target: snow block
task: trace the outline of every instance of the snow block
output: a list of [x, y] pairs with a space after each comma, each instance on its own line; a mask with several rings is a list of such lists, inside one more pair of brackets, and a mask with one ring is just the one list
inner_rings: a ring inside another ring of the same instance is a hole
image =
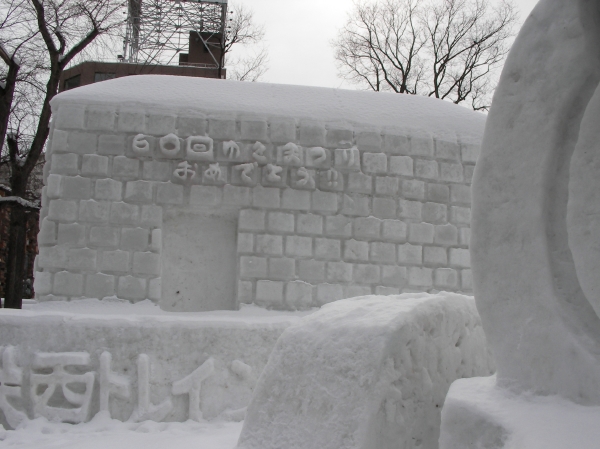
[[496, 385], [496, 376], [484, 378], [460, 379], [453, 383], [448, 393], [442, 414], [440, 438], [440, 449], [462, 449], [469, 448], [510, 449], [514, 448], [525, 449], [543, 448], [548, 449], [597, 449], [600, 439], [600, 429], [598, 425], [600, 418], [600, 407], [577, 405], [556, 396], [545, 397], [529, 395], [517, 395]]
[[357, 448], [366, 449], [408, 448], [437, 449], [442, 405], [450, 384], [456, 379], [491, 374], [494, 368], [473, 298], [449, 293], [433, 294], [406, 294], [394, 296], [368, 296], [338, 301], [327, 305], [284, 331], [270, 357], [256, 388], [238, 444], [238, 449], [328, 449]]

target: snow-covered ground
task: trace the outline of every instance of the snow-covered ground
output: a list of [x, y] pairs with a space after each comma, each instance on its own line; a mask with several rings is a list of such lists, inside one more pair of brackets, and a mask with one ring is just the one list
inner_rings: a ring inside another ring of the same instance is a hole
[[42, 418], [26, 422], [20, 429], [12, 431], [0, 431], [0, 448], [37, 449], [199, 449], [231, 449], [235, 447], [243, 423], [219, 422], [200, 422], [188, 421], [184, 423], [159, 423], [147, 421], [140, 423], [124, 423], [99, 414], [90, 422], [76, 425], [51, 423]]

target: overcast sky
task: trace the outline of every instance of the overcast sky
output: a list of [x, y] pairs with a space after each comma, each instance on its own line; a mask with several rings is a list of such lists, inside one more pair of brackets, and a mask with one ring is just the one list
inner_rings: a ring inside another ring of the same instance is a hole
[[[337, 77], [332, 48], [330, 42], [336, 36], [353, 4], [352, 0], [237, 0], [254, 10], [255, 22], [264, 24], [266, 33], [265, 42], [269, 51], [270, 67], [263, 80], [269, 82], [277, 83], [354, 88]], [[522, 23], [538, 1], [536, 0], [513, 0], [520, 10], [520, 19]]]

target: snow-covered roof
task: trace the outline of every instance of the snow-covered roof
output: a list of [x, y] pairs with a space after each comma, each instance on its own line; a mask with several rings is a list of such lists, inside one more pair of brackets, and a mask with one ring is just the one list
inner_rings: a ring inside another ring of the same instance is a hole
[[0, 197], [0, 203], [17, 203], [24, 207], [32, 208], [35, 209], [39, 209], [40, 207], [38, 204], [28, 201], [20, 197], [14, 196], [9, 196], [7, 197]]
[[137, 75], [110, 80], [85, 86], [62, 93], [52, 100], [53, 109], [64, 103], [75, 104], [128, 104], [132, 106], [154, 106], [172, 111], [193, 110], [215, 112], [230, 112], [271, 116], [286, 116], [326, 121], [344, 121], [380, 129], [402, 129], [428, 132], [435, 136], [458, 135], [461, 140], [481, 141], [487, 115], [438, 99], [412, 95], [266, 83], [252, 83], [227, 80], [159, 75]]

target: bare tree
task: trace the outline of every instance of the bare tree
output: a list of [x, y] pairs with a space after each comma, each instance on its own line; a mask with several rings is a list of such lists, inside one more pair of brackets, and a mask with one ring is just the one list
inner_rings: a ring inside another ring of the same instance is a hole
[[268, 54], [266, 49], [262, 48], [256, 53], [250, 54], [244, 57], [236, 58], [229, 56], [229, 61], [228, 65], [229, 69], [229, 78], [240, 81], [248, 81], [252, 82], [259, 81], [268, 69]]
[[470, 100], [474, 110], [488, 109], [489, 105], [489, 94], [492, 89], [489, 75], [504, 61], [509, 49], [508, 41], [513, 35], [512, 28], [517, 19], [514, 7], [508, 0], [502, 0], [498, 6], [491, 8], [487, 0], [445, 0], [441, 3], [432, 5], [427, 9], [424, 24], [427, 35], [431, 76], [429, 86], [430, 90], [429, 95], [459, 103]]
[[423, 79], [423, 66], [419, 54], [425, 45], [425, 34], [419, 26], [420, 6], [417, 0], [384, 0], [378, 3], [356, 3], [354, 11], [334, 42], [335, 57], [343, 77], [355, 83], [365, 85], [376, 91], [388, 90], [398, 93], [418, 93]]
[[[5, 65], [0, 71], [0, 142], [2, 151], [0, 162], [9, 167], [12, 195], [21, 198], [28, 198], [28, 185], [30, 176], [39, 160], [48, 137], [51, 114], [50, 102], [57, 93], [61, 74], [70, 61], [93, 42], [97, 37], [111, 31], [122, 24], [121, 1], [114, 0], [0, 0], [0, 57]], [[16, 206], [12, 208], [11, 216], [5, 291], [5, 307], [21, 308], [23, 289], [23, 265], [25, 234], [25, 208]]]
[[264, 27], [256, 24], [253, 16], [253, 12], [241, 4], [235, 4], [230, 12], [224, 38], [221, 42], [220, 54], [222, 55], [222, 66], [227, 67], [229, 71], [229, 78], [244, 81], [256, 81], [260, 79], [268, 69], [268, 55], [267, 51], [264, 47], [253, 53], [251, 52], [239, 57], [232, 56], [232, 50], [252, 45], [261, 42], [264, 37]]
[[507, 55], [517, 15], [511, 0], [502, 0], [497, 6], [490, 6], [489, 0], [376, 0], [373, 4], [362, 0], [355, 4], [355, 8], [334, 42], [335, 56], [341, 76], [350, 81], [376, 91], [385, 90], [401, 93], [428, 95], [457, 103], [469, 102], [474, 111], [488, 109], [493, 89], [493, 78]]

